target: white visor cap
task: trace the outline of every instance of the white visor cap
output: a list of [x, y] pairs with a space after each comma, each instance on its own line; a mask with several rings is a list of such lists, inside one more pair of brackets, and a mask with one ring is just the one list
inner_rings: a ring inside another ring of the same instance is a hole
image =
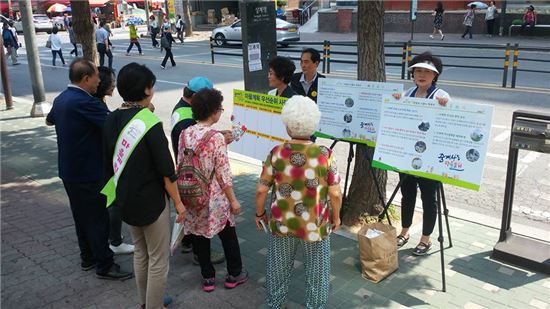
[[432, 71], [438, 74], [439, 74], [439, 72], [433, 64], [434, 63], [428, 62], [423, 62], [421, 63], [417, 63], [409, 67], [409, 70], [413, 71], [411, 70], [414, 68], [424, 68]]

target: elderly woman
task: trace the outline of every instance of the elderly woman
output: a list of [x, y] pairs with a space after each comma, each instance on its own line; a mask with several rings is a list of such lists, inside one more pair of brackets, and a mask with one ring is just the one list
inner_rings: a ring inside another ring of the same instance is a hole
[[269, 86], [275, 88], [268, 92], [269, 95], [281, 96], [283, 97], [290, 98], [296, 94], [289, 84], [291, 80], [293, 74], [296, 68], [294, 62], [290, 58], [277, 56], [269, 62], [269, 72], [268, 76]]
[[[256, 197], [256, 225], [260, 228], [264, 225], [270, 230], [267, 260], [267, 304], [269, 308], [280, 308], [286, 301], [294, 259], [299, 246], [304, 252], [306, 278], [306, 308], [326, 308], [328, 299], [330, 263], [330, 233], [340, 227], [340, 210], [342, 201], [339, 176], [331, 150], [323, 146], [319, 146], [310, 141], [310, 136], [319, 128], [320, 112], [315, 102], [305, 96], [294, 96], [285, 103], [282, 112], [282, 118], [291, 140], [273, 148], [267, 157], [257, 186]], [[269, 188], [272, 188], [269, 219], [264, 206]]]
[[[194, 94], [192, 108], [193, 118], [198, 123], [184, 130], [180, 135], [178, 157], [179, 164], [184, 161], [184, 156], [190, 155], [189, 148], [198, 153], [201, 175], [212, 175], [208, 187], [208, 202], [205, 207], [189, 206], [184, 221], [184, 230], [186, 235], [192, 234], [194, 252], [198, 258], [203, 279], [202, 285], [204, 292], [212, 292], [215, 288], [215, 270], [211, 262], [210, 243], [212, 238], [217, 234], [221, 240], [227, 264], [227, 274], [224, 285], [228, 290], [248, 281], [248, 272], [243, 269], [239, 245], [235, 227], [235, 215], [239, 214], [241, 206], [233, 191], [232, 178], [224, 135], [220, 132], [215, 131], [211, 126], [218, 122], [224, 110], [222, 106], [223, 96], [219, 90], [204, 88]], [[200, 148], [200, 153], [196, 150]]]
[[164, 294], [167, 281], [170, 238], [170, 212], [166, 192], [171, 197], [178, 213], [177, 221], [182, 222], [184, 214], [184, 208], [175, 182], [177, 178], [167, 139], [162, 128], [162, 124], [154, 114], [149, 110], [154, 93], [155, 76], [146, 66], [131, 62], [120, 70], [117, 80], [118, 91], [124, 102], [120, 108], [110, 113], [104, 125], [103, 134], [105, 170], [107, 177], [112, 177], [102, 191], [107, 197], [108, 203], [112, 203], [114, 199], [122, 211], [122, 220], [128, 224], [135, 245], [134, 260], [134, 267], [139, 300], [142, 308], [153, 309], [163, 308]]

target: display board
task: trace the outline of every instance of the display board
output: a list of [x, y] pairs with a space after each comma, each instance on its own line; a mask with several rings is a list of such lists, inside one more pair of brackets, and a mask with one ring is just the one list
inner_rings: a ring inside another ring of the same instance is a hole
[[481, 182], [490, 132], [493, 111], [493, 107], [489, 105], [459, 102], [459, 100], [451, 100], [443, 107], [435, 100], [404, 97], [398, 100], [390, 95], [384, 95], [383, 100], [379, 131], [372, 167], [389, 170], [393, 170], [412, 175], [435, 180], [452, 185], [474, 190], [479, 190]]
[[379, 123], [382, 98], [384, 94], [403, 93], [403, 85], [394, 83], [388, 83], [324, 78], [318, 80], [318, 96], [317, 103], [321, 112], [320, 129], [315, 135], [318, 137], [342, 139], [343, 140], [366, 144], [372, 147], [376, 145], [376, 139]]
[[248, 91], [233, 89], [233, 124], [238, 126], [242, 125], [246, 126], [247, 130], [239, 140], [230, 144], [230, 150], [234, 152], [264, 161], [268, 154], [272, 148], [290, 138], [287, 134], [285, 126], [282, 121], [281, 116], [281, 111], [284, 104], [288, 99], [283, 97], [275, 96]]

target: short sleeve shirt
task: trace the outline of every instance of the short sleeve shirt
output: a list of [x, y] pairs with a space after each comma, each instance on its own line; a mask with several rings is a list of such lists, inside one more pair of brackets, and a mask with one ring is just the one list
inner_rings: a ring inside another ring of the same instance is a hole
[[306, 144], [284, 143], [273, 148], [264, 163], [259, 183], [272, 188], [271, 200], [270, 204], [271, 214], [269, 225], [273, 234], [279, 236], [294, 236], [309, 242], [324, 240], [331, 232], [328, 226], [330, 212], [328, 198], [328, 190], [330, 186], [339, 185], [340, 179], [336, 163], [331, 151], [327, 147], [314, 144]]
[[99, 27], [101, 28], [97, 29], [95, 35], [96, 43], [100, 43], [104, 44], [105, 40], [107, 40], [109, 37], [109, 32], [103, 28]]

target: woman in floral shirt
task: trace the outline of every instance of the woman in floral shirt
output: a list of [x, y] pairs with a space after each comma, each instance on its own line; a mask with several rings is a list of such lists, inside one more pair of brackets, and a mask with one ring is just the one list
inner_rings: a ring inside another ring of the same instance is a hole
[[[316, 104], [309, 98], [302, 96], [294, 96], [286, 102], [282, 112], [282, 118], [291, 140], [273, 148], [267, 157], [257, 188], [256, 199], [256, 223], [259, 229], [264, 224], [270, 231], [267, 259], [267, 304], [269, 308], [280, 308], [286, 301], [294, 259], [298, 247], [302, 247], [304, 252], [306, 277], [306, 308], [326, 308], [328, 300], [330, 264], [330, 245], [329, 234], [340, 226], [340, 214], [341, 200], [340, 178], [331, 150], [323, 146], [319, 146], [310, 141], [310, 137], [317, 129], [320, 118], [320, 113]], [[264, 206], [270, 187], [272, 190], [269, 221]]]
[[[248, 277], [247, 271], [243, 271], [239, 245], [235, 228], [235, 215], [240, 213], [240, 205], [233, 191], [232, 179], [227, 152], [226, 142], [222, 133], [216, 132], [207, 140], [203, 150], [199, 154], [200, 163], [205, 175], [210, 175], [213, 170], [214, 174], [209, 186], [209, 206], [200, 208], [187, 206], [187, 212], [184, 222], [184, 233], [192, 235], [194, 251], [198, 258], [203, 278], [203, 291], [210, 292], [215, 289], [215, 270], [212, 264], [210, 252], [210, 239], [216, 235], [220, 237], [227, 262], [227, 275], [224, 286], [231, 289], [247, 281]], [[197, 92], [193, 97], [192, 112], [197, 124], [186, 129], [180, 134], [178, 163], [182, 161], [182, 157], [185, 153], [183, 145], [194, 150], [198, 144], [208, 132], [213, 130], [210, 126], [218, 122], [224, 109], [222, 107], [223, 96], [219, 90], [205, 88]]]

